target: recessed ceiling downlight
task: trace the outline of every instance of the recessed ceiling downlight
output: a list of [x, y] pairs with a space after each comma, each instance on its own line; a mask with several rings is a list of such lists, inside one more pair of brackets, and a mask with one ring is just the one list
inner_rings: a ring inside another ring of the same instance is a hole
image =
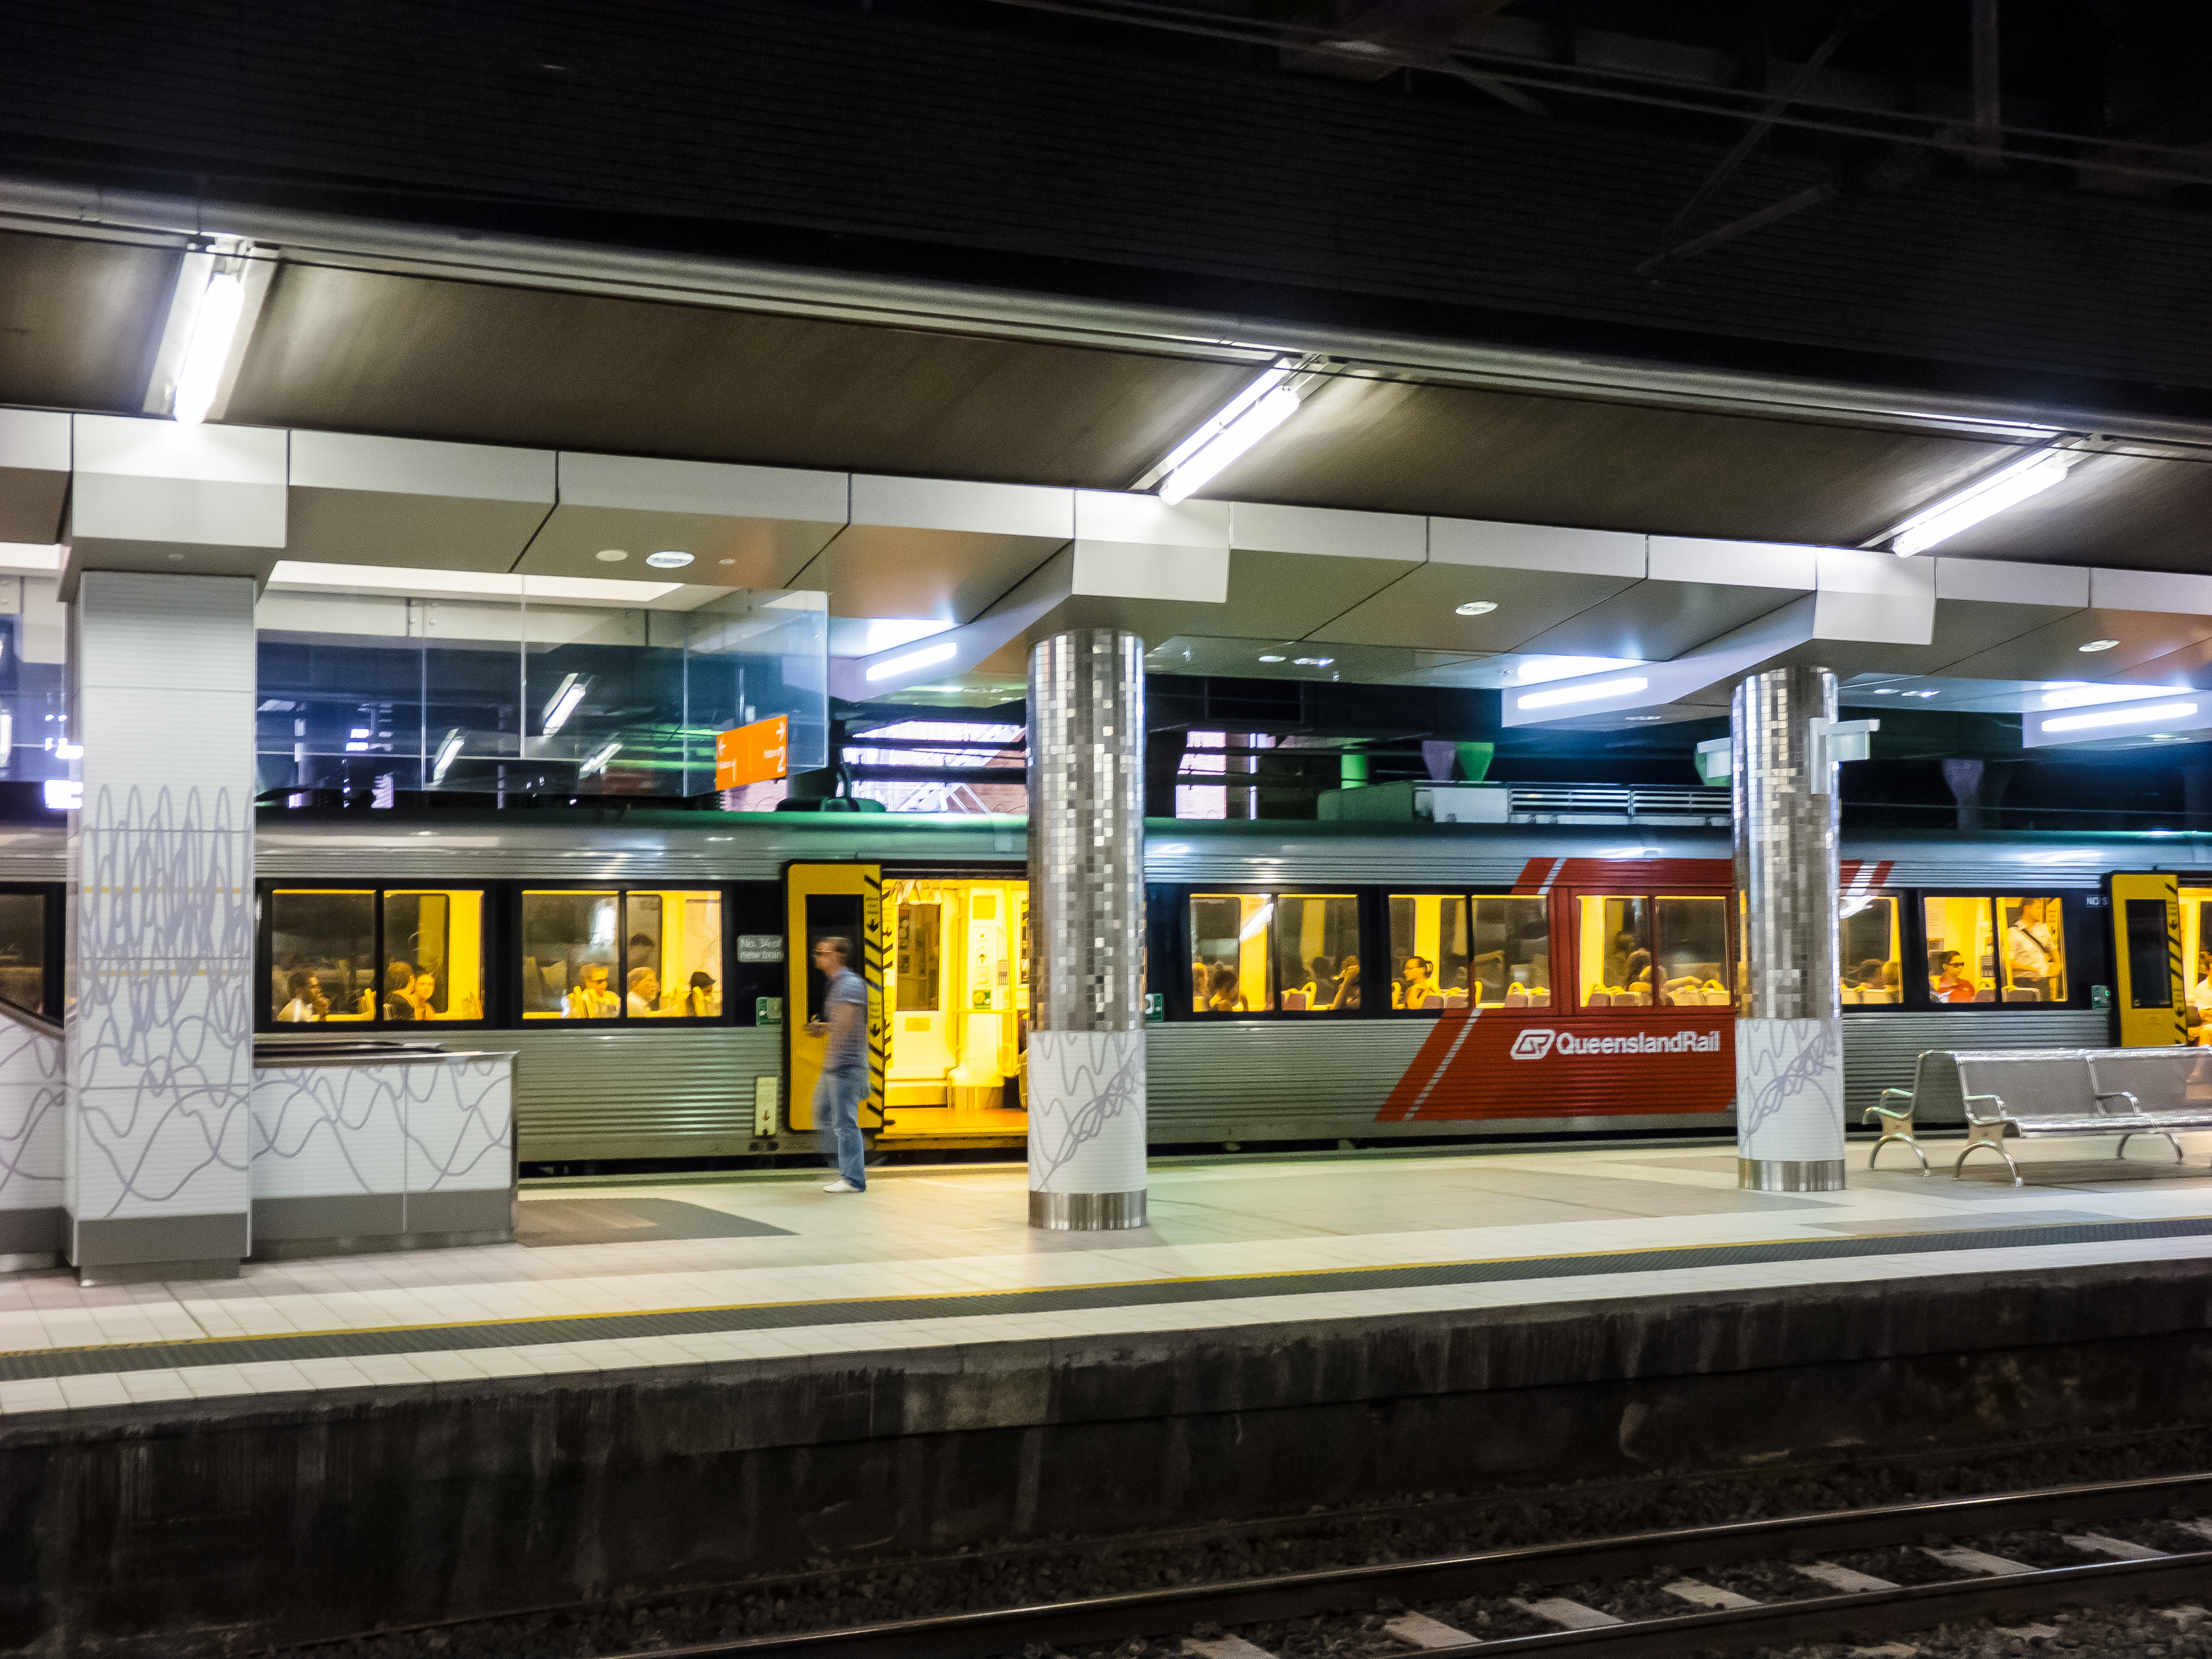
[[694, 556], [688, 552], [671, 550], [656, 551], [647, 556], [645, 562], [650, 567], [664, 569], [681, 568], [694, 562]]
[[1463, 617], [1474, 617], [1487, 614], [1499, 608], [1497, 602], [1484, 600], [1475, 600], [1462, 604], [1455, 607], [1455, 614]]
[[1286, 659], [1282, 654], [1275, 653], [1261, 653], [1257, 659], [1262, 663], [1272, 664], [1281, 663]]
[[2098, 639], [2083, 644], [2076, 647], [2078, 651], [2084, 653], [2100, 653], [2116, 647], [2120, 642], [2114, 639]]
[[594, 556], [598, 561], [610, 563], [625, 562], [629, 556], [626, 550], [609, 548], [599, 550]]

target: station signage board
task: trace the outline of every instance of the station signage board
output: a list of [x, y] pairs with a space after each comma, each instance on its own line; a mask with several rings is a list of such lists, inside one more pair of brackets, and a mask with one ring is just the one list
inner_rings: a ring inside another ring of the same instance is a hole
[[715, 788], [724, 790], [784, 779], [788, 775], [788, 717], [780, 716], [720, 732], [716, 739]]

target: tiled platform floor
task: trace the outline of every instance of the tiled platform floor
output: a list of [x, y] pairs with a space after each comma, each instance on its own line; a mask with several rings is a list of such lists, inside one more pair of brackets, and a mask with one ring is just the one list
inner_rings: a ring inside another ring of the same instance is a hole
[[131, 1402], [447, 1383], [1080, 1335], [1592, 1300], [1714, 1289], [2041, 1268], [2119, 1261], [2212, 1257], [2212, 1136], [2197, 1136], [2183, 1167], [2160, 1145], [2114, 1161], [2111, 1139], [2037, 1143], [2022, 1155], [2029, 1184], [2016, 1190], [1995, 1159], [1963, 1181], [1896, 1171], [1868, 1172], [1855, 1146], [1849, 1191], [1818, 1196], [1740, 1193], [1729, 1145], [1164, 1164], [1152, 1171], [1152, 1224], [1140, 1231], [1102, 1235], [1039, 1234], [1025, 1226], [1025, 1174], [1018, 1167], [880, 1171], [866, 1195], [825, 1195], [820, 1175], [532, 1189], [524, 1202], [650, 1199], [665, 1223], [672, 1200], [780, 1231], [738, 1237], [669, 1237], [542, 1247], [506, 1246], [247, 1265], [240, 1279], [83, 1289], [64, 1271], [0, 1279], [0, 1415], [114, 1408]]

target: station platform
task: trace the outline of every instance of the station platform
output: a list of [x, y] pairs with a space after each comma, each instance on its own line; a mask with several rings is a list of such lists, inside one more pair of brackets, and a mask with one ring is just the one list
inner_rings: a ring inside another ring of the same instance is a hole
[[[204, 1631], [243, 1645], [730, 1580], [848, 1559], [1362, 1503], [1399, 1495], [1975, 1446], [2212, 1419], [2212, 1136], [2192, 1137], [2181, 1166], [2164, 1147], [2117, 1161], [2110, 1139], [2034, 1144], [2019, 1189], [1995, 1159], [1953, 1180], [1956, 1141], [1928, 1141], [1936, 1173], [1854, 1168], [1842, 1194], [1739, 1192], [1732, 1143], [1206, 1159], [1155, 1164], [1146, 1229], [1090, 1236], [1030, 1231], [1020, 1165], [885, 1170], [862, 1195], [825, 1194], [823, 1173], [533, 1185], [514, 1245], [249, 1264], [237, 1280], [84, 1288], [58, 1272], [0, 1282], [0, 1536], [39, 1540], [38, 1571], [0, 1589], [0, 1652], [92, 1644], [179, 1652]], [[259, 1595], [279, 1575], [312, 1593]]]
[[2212, 1260], [2212, 1136], [2197, 1136], [2183, 1166], [2142, 1148], [2123, 1163], [2099, 1141], [2037, 1143], [2021, 1188], [1991, 1159], [1953, 1179], [1942, 1139], [1928, 1178], [1896, 1147], [1883, 1152], [1904, 1170], [1853, 1170], [1845, 1193], [1797, 1195], [1739, 1192], [1731, 1144], [1436, 1155], [1352, 1155], [1175, 1161], [1153, 1169], [1147, 1228], [1104, 1235], [1038, 1232], [1024, 1222], [1025, 1173], [1019, 1165], [883, 1170], [864, 1195], [827, 1195], [820, 1175], [533, 1183], [525, 1193], [516, 1245], [247, 1264], [240, 1279], [81, 1288], [65, 1272], [0, 1279], [0, 1417], [102, 1410], [146, 1402], [398, 1388], [832, 1354], [1395, 1316], [1861, 1281], [1874, 1265], [1889, 1280], [2136, 1261]]

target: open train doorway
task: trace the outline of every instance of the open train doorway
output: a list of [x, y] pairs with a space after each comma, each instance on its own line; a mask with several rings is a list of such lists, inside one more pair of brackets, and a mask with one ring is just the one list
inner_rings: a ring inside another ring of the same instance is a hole
[[1024, 1085], [1029, 1004], [1028, 887], [1025, 880], [994, 877], [889, 878], [884, 882], [884, 900], [890, 971], [885, 1139], [974, 1145], [1017, 1140], [1026, 1134]]

